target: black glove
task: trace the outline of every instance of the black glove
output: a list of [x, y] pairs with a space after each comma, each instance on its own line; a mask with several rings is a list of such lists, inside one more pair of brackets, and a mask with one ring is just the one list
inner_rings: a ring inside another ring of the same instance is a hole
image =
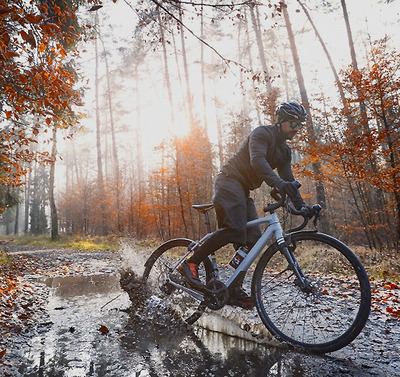
[[288, 195], [291, 199], [295, 199], [297, 196], [299, 192], [298, 189], [299, 185], [297, 181], [292, 182], [288, 181], [283, 181], [279, 184], [278, 188], [281, 193], [284, 194]]
[[313, 217], [315, 213], [314, 209], [312, 207], [308, 206], [304, 206], [299, 210], [301, 211], [303, 216], [309, 218], [309, 219]]

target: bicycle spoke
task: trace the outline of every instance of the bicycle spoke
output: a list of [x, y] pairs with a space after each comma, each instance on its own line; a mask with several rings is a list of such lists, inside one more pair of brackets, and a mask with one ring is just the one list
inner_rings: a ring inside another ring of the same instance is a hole
[[[362, 289], [357, 270], [345, 256], [347, 252], [326, 243], [323, 236], [316, 236], [323, 239], [322, 241], [309, 239], [313, 235], [304, 234], [305, 239], [296, 243], [293, 251], [305, 279], [305, 286], [296, 276], [292, 270], [288, 269], [286, 259], [276, 248], [271, 251], [262, 263], [262, 271], [256, 271], [258, 284], [254, 291], [259, 292], [256, 298], [259, 304], [259, 313], [263, 321], [272, 332], [289, 341], [301, 344], [308, 347], [327, 344], [332, 348], [336, 346], [331, 343], [345, 336], [351, 341], [355, 336], [348, 330], [356, 326], [359, 333], [367, 318], [364, 314], [363, 324], [359, 325], [356, 322], [362, 306], [366, 306], [368, 315], [368, 302], [362, 303]], [[369, 282], [365, 278], [363, 283], [368, 290]]]

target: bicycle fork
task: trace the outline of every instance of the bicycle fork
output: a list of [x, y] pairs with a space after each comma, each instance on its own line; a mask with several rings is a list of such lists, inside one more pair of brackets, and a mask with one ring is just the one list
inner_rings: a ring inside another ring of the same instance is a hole
[[295, 283], [301, 290], [308, 293], [312, 291], [311, 287], [308, 280], [304, 274], [293, 252], [294, 248], [290, 247], [287, 243], [284, 238], [281, 238], [276, 241], [278, 245], [280, 251], [284, 256], [287, 260], [288, 264], [287, 270], [293, 271], [294, 275], [296, 276]]

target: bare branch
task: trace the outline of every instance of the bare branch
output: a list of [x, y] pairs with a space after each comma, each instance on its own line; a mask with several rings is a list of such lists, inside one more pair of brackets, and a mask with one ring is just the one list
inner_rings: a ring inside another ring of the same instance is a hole
[[226, 7], [233, 8], [239, 6], [247, 5], [252, 6], [256, 4], [256, 2], [252, 0], [244, 1], [245, 2], [235, 3], [233, 2], [229, 4], [213, 4], [201, 2], [199, 3], [188, 1], [172, 0], [171, 2], [179, 4], [186, 4], [195, 6], [210, 7], [218, 8], [222, 7]]
[[172, 13], [160, 3], [156, 0], [151, 0], [152, 2], [165, 12], [172, 18], [180, 25], [185, 29], [193, 36], [198, 40], [209, 48], [213, 51], [229, 66], [229, 63], [233, 63], [238, 66], [239, 66], [244, 69], [246, 69], [244, 66], [237, 62], [226, 58], [222, 55], [212, 46], [204, 40], [198, 36], [188, 27], [179, 19]]

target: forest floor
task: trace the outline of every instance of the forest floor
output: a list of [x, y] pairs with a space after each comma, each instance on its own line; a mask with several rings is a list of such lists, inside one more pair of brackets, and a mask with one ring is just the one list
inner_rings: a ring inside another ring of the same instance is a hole
[[[235, 375], [259, 376], [335, 376], [342, 374], [357, 376], [377, 376], [398, 375], [400, 367], [400, 282], [374, 278], [371, 282], [373, 295], [372, 311], [365, 329], [353, 343], [343, 349], [322, 357], [300, 354], [280, 348], [279, 344], [261, 345], [244, 340], [218, 340], [216, 344], [210, 346], [210, 339], [216, 339], [217, 334], [198, 337], [195, 343], [196, 354], [191, 355], [188, 345], [193, 339], [174, 334], [176, 338], [156, 332], [157, 340], [149, 340], [149, 322], [144, 323], [140, 312], [126, 316], [131, 303], [127, 295], [119, 287], [121, 272], [124, 267], [142, 266], [149, 249], [136, 254], [134, 245], [123, 251], [80, 251], [65, 249], [55, 249], [15, 245], [11, 242], [4, 242], [1, 246], [7, 253], [9, 262], [0, 266], [0, 376], [107, 376], [196, 376]], [[196, 368], [190, 370], [191, 360], [198, 357], [198, 348], [207, 350], [207, 359], [212, 365], [204, 371], [204, 359], [199, 359]], [[226, 320], [234, 321], [239, 318], [237, 326], [241, 327], [246, 312], [238, 309], [239, 314]], [[237, 352], [247, 360], [246, 366], [237, 366]], [[176, 363], [181, 365], [179, 373], [173, 372]], [[183, 362], [182, 352], [189, 356], [187, 363]], [[141, 337], [148, 340], [143, 344], [137, 339]], [[230, 343], [225, 356], [221, 354]], [[167, 347], [168, 353], [162, 353], [163, 347]], [[86, 306], [90, 313], [83, 312]], [[117, 351], [118, 357], [111, 355]], [[172, 327], [168, 326], [169, 335]], [[216, 330], [224, 333], [222, 328]], [[141, 329], [137, 327], [139, 321]]]

